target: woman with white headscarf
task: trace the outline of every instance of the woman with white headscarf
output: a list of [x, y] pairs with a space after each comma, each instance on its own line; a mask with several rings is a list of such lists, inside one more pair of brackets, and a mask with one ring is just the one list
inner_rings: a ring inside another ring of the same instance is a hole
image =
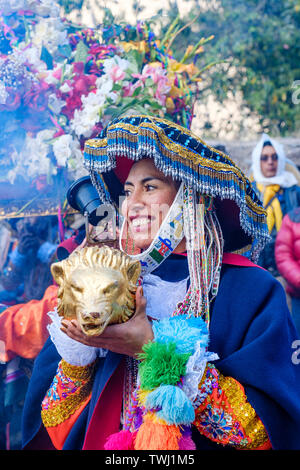
[[263, 203], [263, 205], [267, 212], [267, 221], [269, 232], [272, 238], [271, 242], [264, 249], [261, 254], [259, 262], [262, 266], [269, 270], [274, 276], [279, 276], [275, 260], [274, 250], [275, 240], [278, 232], [281, 226], [283, 216], [294, 208], [300, 206], [300, 191], [299, 182], [295, 175], [295, 171], [291, 172], [287, 165], [289, 162], [286, 157], [284, 149], [281, 144], [264, 133], [252, 153], [252, 172], [254, 181], [253, 185]]

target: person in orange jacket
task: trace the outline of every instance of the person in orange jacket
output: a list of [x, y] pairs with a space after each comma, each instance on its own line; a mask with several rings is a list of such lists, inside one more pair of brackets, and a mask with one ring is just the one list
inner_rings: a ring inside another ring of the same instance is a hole
[[[21, 447], [20, 436], [21, 418], [24, 399], [35, 360], [48, 338], [49, 334], [47, 327], [50, 322], [48, 312], [53, 310], [57, 303], [57, 286], [52, 282], [45, 291], [42, 299], [34, 299], [8, 307], [0, 304], [0, 365], [1, 371], [0, 392], [0, 449], [10, 450], [17, 450]], [[56, 255], [59, 260], [66, 258], [81, 242], [85, 231], [79, 231], [78, 235], [71, 237], [60, 244], [56, 251]]]
[[[33, 299], [26, 303], [17, 304], [7, 308], [0, 314], [0, 361], [5, 363], [18, 356], [28, 359], [33, 359], [38, 355], [49, 335], [47, 327], [50, 321], [47, 313], [55, 308], [57, 301], [57, 286], [52, 283], [46, 290], [41, 300], [37, 300]], [[71, 237], [60, 244], [56, 251], [57, 258], [60, 260], [64, 259], [82, 243], [83, 233], [81, 230], [78, 235]]]

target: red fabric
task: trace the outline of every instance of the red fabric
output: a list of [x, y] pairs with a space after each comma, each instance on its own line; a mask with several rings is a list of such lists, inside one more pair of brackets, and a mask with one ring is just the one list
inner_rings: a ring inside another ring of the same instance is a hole
[[[224, 252], [226, 253], [223, 253], [222, 263], [224, 264], [228, 264], [232, 265], [250, 267], [258, 267], [262, 269], [265, 269], [255, 264], [249, 260], [249, 259], [242, 255], [230, 253]], [[187, 253], [185, 252], [183, 253], [178, 253], [179, 255], [186, 256], [187, 258]]]
[[283, 219], [281, 227], [277, 235], [275, 246], [275, 257], [278, 270], [283, 277], [287, 282], [286, 291], [294, 297], [300, 297], [300, 223], [292, 220], [289, 214], [286, 214]]
[[68, 419], [57, 425], [52, 427], [46, 428], [54, 448], [58, 450], [62, 450], [65, 442], [74, 424], [83, 410], [89, 402], [91, 397], [91, 393], [89, 396], [80, 406]]
[[118, 156], [120, 157], [116, 157], [116, 168], [113, 170], [115, 174], [121, 183], [124, 184], [131, 168], [135, 162], [123, 156]]
[[83, 447], [83, 450], [104, 450], [104, 445], [107, 439], [110, 435], [119, 431], [120, 429], [120, 419], [122, 406], [124, 371], [124, 361], [122, 361], [107, 382], [104, 387], [93, 412], [86, 435]]
[[249, 260], [249, 259], [242, 255], [230, 253], [224, 253], [223, 256], [222, 262], [223, 264], [227, 264], [239, 266], [252, 267], [258, 267], [262, 269], [264, 269], [262, 267], [255, 264]]
[[60, 248], [64, 248], [70, 253], [71, 253], [79, 246], [77, 242], [76, 241], [76, 236], [73, 236], [68, 239], [65, 239], [63, 242], [62, 241], [58, 247], [58, 249]]
[[47, 288], [43, 297], [41, 300], [32, 300], [24, 304], [18, 304], [10, 307], [1, 313], [0, 318], [0, 336], [1, 340], [0, 347], [0, 361], [7, 362], [17, 356], [29, 359], [34, 359], [41, 350], [49, 335], [47, 325], [51, 322], [47, 313], [53, 310], [57, 303], [57, 286], [52, 285]]

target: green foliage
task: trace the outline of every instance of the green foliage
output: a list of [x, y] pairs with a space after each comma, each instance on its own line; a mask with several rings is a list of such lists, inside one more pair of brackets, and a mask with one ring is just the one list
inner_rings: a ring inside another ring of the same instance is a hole
[[[284, 135], [300, 129], [300, 107], [295, 99], [295, 81], [300, 78], [300, 0], [220, 0], [220, 8], [208, 10], [199, 16], [197, 23], [204, 36], [214, 34], [215, 38], [211, 45], [207, 57], [211, 54], [213, 59], [225, 59], [226, 62], [214, 69], [209, 77], [210, 89], [221, 102], [227, 97], [229, 92], [235, 94], [239, 89], [242, 93], [245, 103], [251, 110], [259, 115], [262, 130]], [[228, 74], [230, 68], [236, 72]]]
[[74, 10], [79, 10], [82, 8], [84, 1], [85, 0], [57, 0], [57, 3], [61, 5], [63, 7], [65, 14], [69, 14], [70, 13]]
[[[203, 75], [204, 80], [200, 100], [204, 100], [205, 96], [212, 93], [221, 104], [230, 95], [234, 96], [241, 90], [245, 105], [260, 118], [261, 130], [284, 135], [300, 130], [300, 105], [298, 95], [300, 96], [300, 66], [300, 0], [222, 0], [216, 1], [194, 0], [189, 15], [182, 15], [177, 25], [178, 29], [184, 28], [181, 33], [173, 42], [172, 49], [176, 59], [188, 45], [195, 43], [195, 35], [206, 38], [214, 34], [214, 38], [205, 52], [205, 62], [211, 64], [219, 63], [218, 67], [213, 67], [207, 75]], [[170, 0], [166, 8], [160, 10], [159, 15], [161, 28], [166, 30], [179, 12], [176, 0]], [[204, 67], [204, 55], [200, 53], [196, 59], [199, 68]], [[207, 123], [207, 129], [211, 124]]]

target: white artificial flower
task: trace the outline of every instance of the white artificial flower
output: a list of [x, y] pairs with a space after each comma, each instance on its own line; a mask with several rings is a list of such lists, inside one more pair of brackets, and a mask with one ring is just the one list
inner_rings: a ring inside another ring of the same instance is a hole
[[103, 62], [104, 69], [104, 73], [107, 74], [111, 69], [112, 68], [117, 65], [122, 71], [125, 71], [130, 66], [130, 62], [127, 60], [115, 55], [114, 57], [107, 59]]
[[46, 142], [52, 139], [56, 131], [52, 129], [45, 129], [43, 130], [38, 132], [36, 136], [36, 141], [37, 139], [38, 144], [42, 144], [49, 145], [49, 142]]
[[60, 10], [58, 5], [52, 0], [40, 0], [40, 1], [37, 5], [35, 10], [37, 14], [42, 16], [45, 17], [56, 17], [56, 18], [60, 16]]
[[115, 102], [117, 98], [116, 92], [112, 92], [113, 82], [109, 77], [104, 75], [96, 80], [97, 89], [82, 97], [82, 110], [75, 110], [74, 116], [70, 123], [70, 128], [74, 131], [77, 136], [90, 137], [94, 127], [98, 122], [107, 98], [111, 99]]
[[27, 4], [26, 0], [9, 0], [11, 1], [4, 0], [0, 0], [0, 9], [4, 15], [8, 15], [18, 10], [21, 10], [26, 9]]
[[0, 80], [0, 104], [5, 104], [6, 102], [7, 96], [8, 98], [8, 93], [7, 93], [5, 85], [2, 80], [1, 82]]
[[61, 20], [57, 18], [43, 18], [40, 22], [36, 24], [33, 35], [32, 42], [41, 49], [44, 45], [50, 53], [54, 56], [57, 50], [58, 46], [62, 46], [68, 44], [67, 33]]
[[53, 175], [57, 173], [56, 168], [51, 164], [51, 160], [48, 156], [51, 149], [49, 140], [53, 138], [55, 130], [48, 129], [38, 132], [37, 137], [26, 136], [25, 144], [17, 158], [15, 168], [9, 172], [7, 176], [9, 181], [13, 183], [17, 175], [22, 176], [26, 181], [30, 181], [31, 179], [40, 175]]
[[67, 167], [69, 175], [75, 180], [79, 178], [88, 174], [87, 170], [84, 168], [83, 163], [82, 153], [79, 141], [70, 134], [66, 134], [57, 138], [53, 145], [53, 152], [56, 158], [57, 162], [59, 166]]
[[40, 51], [38, 47], [34, 45], [31, 45], [33, 46], [27, 48], [25, 47], [21, 50], [19, 52], [21, 59], [22, 57], [23, 63], [27, 62], [34, 67], [37, 71], [42, 72], [46, 71], [47, 67], [44, 61], [40, 60]]
[[59, 5], [55, 1], [51, 0], [0, 0], [0, 9], [4, 15], [9, 15], [19, 10], [28, 10], [32, 11], [38, 15], [48, 17], [58, 17], [60, 14]]
[[[44, 79], [45, 82], [50, 85], [58, 85], [60, 81], [56, 76], [58, 71], [60, 71], [61, 76], [61, 80], [62, 80], [72, 79], [73, 75], [73, 66], [70, 64], [65, 63], [57, 65], [51, 70], [47, 70], [47, 75]], [[66, 83], [59, 89], [63, 92], [69, 92], [71, 89]], [[67, 91], [64, 91], [64, 85], [66, 90]]]
[[61, 109], [65, 106], [66, 102], [58, 99], [55, 93], [53, 93], [49, 95], [48, 100], [48, 105], [51, 110], [57, 115], [61, 112]]
[[59, 89], [62, 93], [67, 93], [71, 91], [73, 89], [68, 85], [69, 84], [65, 82]]
[[65, 167], [68, 159], [71, 157], [72, 153], [72, 143], [73, 139], [71, 135], [69, 134], [65, 134], [58, 137], [53, 144], [53, 151], [56, 158], [56, 160], [59, 166]]

